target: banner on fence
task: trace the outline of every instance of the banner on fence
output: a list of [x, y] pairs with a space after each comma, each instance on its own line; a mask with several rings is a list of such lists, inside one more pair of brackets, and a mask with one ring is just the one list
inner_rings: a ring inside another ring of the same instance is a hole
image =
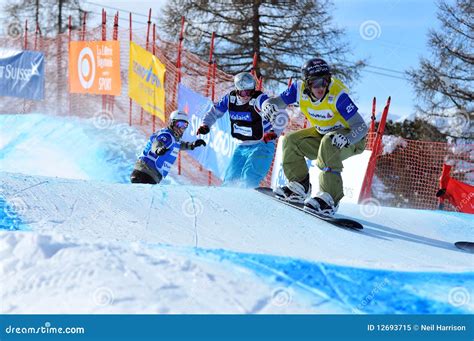
[[71, 93], [80, 93], [121, 96], [120, 60], [120, 45], [118, 41], [74, 41], [69, 43], [69, 84]]
[[130, 42], [129, 84], [128, 95], [146, 111], [153, 115], [157, 116], [163, 121], [165, 121], [165, 73], [166, 69], [164, 64], [161, 63], [157, 57], [133, 42]]
[[7, 49], [0, 49], [0, 96], [8, 96], [34, 100], [44, 100], [44, 53], [35, 51], [23, 51]]
[[[225, 172], [235, 149], [236, 145], [230, 133], [230, 126], [228, 112], [222, 118], [218, 119], [211, 129], [211, 133], [198, 137], [206, 140], [207, 146], [203, 148], [198, 148], [190, 152], [191, 156], [197, 160], [203, 167], [211, 171], [223, 181]], [[198, 128], [202, 123], [205, 113], [209, 111], [213, 104], [211, 100], [195, 92], [180, 84], [178, 92], [178, 109], [187, 112], [190, 117], [190, 123], [183, 137], [183, 141], [193, 141], [198, 138], [195, 134]]]

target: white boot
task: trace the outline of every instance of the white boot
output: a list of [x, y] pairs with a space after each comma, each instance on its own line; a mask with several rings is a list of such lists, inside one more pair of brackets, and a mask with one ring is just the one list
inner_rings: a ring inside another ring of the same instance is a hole
[[301, 182], [294, 181], [290, 181], [287, 186], [277, 187], [274, 191], [275, 196], [276, 196], [283, 200], [298, 203], [304, 203], [306, 199], [310, 197], [311, 191], [311, 185], [309, 181], [309, 176]]
[[305, 199], [305, 205], [304, 209], [313, 212], [329, 216], [333, 216], [336, 212], [338, 208], [338, 204], [336, 206], [332, 197], [329, 193], [325, 192], [318, 192], [316, 196], [312, 198]]

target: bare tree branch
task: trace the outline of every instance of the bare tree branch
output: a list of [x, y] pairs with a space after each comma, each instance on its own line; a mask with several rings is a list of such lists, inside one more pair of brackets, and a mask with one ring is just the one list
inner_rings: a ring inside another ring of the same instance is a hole
[[[472, 35], [473, 27], [472, 23], [473, 13], [472, 0], [456, 0], [452, 5], [446, 0], [438, 4], [438, 18], [442, 24], [438, 30], [430, 30], [428, 44], [433, 56], [431, 60], [425, 58], [421, 58], [419, 68], [408, 70], [408, 76], [418, 97], [417, 111], [421, 116], [428, 117], [434, 116], [443, 117], [457, 115], [461, 112], [470, 117], [474, 114], [474, 73], [474, 56], [473, 52], [474, 40]], [[474, 138], [472, 130], [460, 131], [454, 127], [446, 134], [459, 138], [466, 138], [471, 140]]]
[[[231, 73], [242, 71], [242, 65], [250, 65], [255, 52], [258, 57], [255, 72], [264, 76], [265, 80], [274, 86], [278, 83], [286, 84], [288, 77], [298, 75], [302, 63], [307, 59], [317, 56], [327, 59], [329, 63], [335, 64], [340, 77], [347, 83], [357, 78], [364, 63], [361, 61], [347, 62], [353, 66], [347, 67], [338, 61], [349, 59], [350, 48], [344, 39], [344, 31], [335, 26], [329, 13], [332, 8], [331, 0], [271, 1], [256, 0], [236, 1], [225, 0], [216, 2], [189, 0], [169, 1], [165, 7], [159, 25], [169, 39], [176, 39], [179, 32], [176, 18], [184, 15], [189, 23], [207, 37], [210, 36], [210, 32], [216, 32], [215, 56], [224, 71]], [[208, 47], [200, 41], [187, 41], [186, 48], [204, 58], [208, 56]]]

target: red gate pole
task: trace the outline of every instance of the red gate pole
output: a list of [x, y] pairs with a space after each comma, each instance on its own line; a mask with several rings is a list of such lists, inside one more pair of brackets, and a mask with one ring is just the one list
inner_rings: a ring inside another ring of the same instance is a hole
[[[215, 61], [213, 63], [212, 79], [211, 92], [211, 99], [213, 103], [215, 100], [215, 91], [216, 77], [216, 73], [217, 65]], [[208, 186], [211, 186], [212, 184], [212, 173], [209, 169], [208, 171]]]
[[38, 23], [36, 23], [35, 36], [34, 46], [34, 50], [37, 50], [37, 43], [39, 31], [39, 27]]
[[383, 111], [380, 123], [378, 128], [377, 133], [372, 151], [368, 164], [366, 174], [365, 174], [358, 202], [360, 203], [366, 199], [370, 199], [371, 195], [371, 191], [373, 178], [375, 171], [378, 156], [380, 155], [382, 146], [382, 138], [384, 133], [385, 125], [391, 101], [391, 97], [389, 97]]
[[26, 50], [28, 47], [28, 20], [25, 20], [25, 25], [24, 42], [24, 49]]
[[257, 63], [258, 59], [258, 55], [257, 52], [254, 52], [252, 64], [252, 68], [251, 73], [257, 80], [258, 78], [258, 76], [256, 72]]
[[250, 72], [254, 77], [256, 80], [257, 81], [258, 81], [258, 77], [256, 71], [257, 61], [258, 57], [257, 52], [254, 52], [253, 57], [252, 63], [252, 67]]
[[37, 27], [37, 31], [39, 36], [39, 44], [38, 48], [39, 50], [43, 50], [43, 46], [42, 33], [41, 29], [38, 23]]
[[117, 40], [118, 39], [118, 35], [119, 19], [119, 11], [117, 11], [115, 16], [114, 17], [114, 25], [113, 36], [113, 40]]
[[[146, 44], [146, 49], [148, 52], [149, 44], [149, 37], [151, 22], [151, 16], [152, 10], [150, 7], [149, 12], [149, 13], [147, 25]], [[143, 107], [141, 107], [140, 114], [140, 125], [144, 124], [143, 123], [143, 118], [144, 112]]]
[[262, 90], [263, 82], [263, 77], [258, 77], [258, 75], [256, 71], [257, 67], [258, 60], [258, 56], [257, 52], [254, 52], [252, 64], [252, 68], [250, 73], [253, 75], [256, 81], [256, 90]]
[[[71, 42], [72, 34], [72, 17], [73, 16], [69, 15], [68, 22], [68, 49]], [[71, 115], [72, 109], [72, 103], [70, 87], [70, 80], [68, 83], [68, 111], [68, 115]]]
[[389, 108], [391, 100], [391, 99], [390, 95], [387, 100], [387, 101], [386, 105], [382, 114], [381, 120], [378, 127], [377, 134], [376, 145], [375, 147], [378, 154], [382, 145], [382, 136], [383, 136], [387, 118]]
[[84, 12], [82, 28], [82, 35], [81, 40], [83, 41], [85, 40], [86, 28], [87, 12]]
[[217, 64], [214, 60], [213, 62], [212, 78], [211, 89], [211, 99], [214, 103], [215, 99], [215, 90], [216, 78]]
[[[180, 82], [181, 82], [181, 62], [182, 46], [184, 38], [184, 30], [185, 18], [183, 15], [181, 18], [181, 29], [179, 37], [178, 49], [177, 62], [176, 60], [177, 75], [175, 78], [175, 84], [173, 90], [173, 97], [172, 102], [176, 109], [178, 106], [178, 98], [177, 94]], [[178, 154], [178, 175], [181, 175], [181, 151], [179, 151]]]
[[[155, 55], [155, 49], [156, 31], [156, 26], [157, 25], [153, 24], [153, 30], [152, 35], [153, 39], [152, 44], [152, 53], [154, 57]], [[154, 113], [152, 116], [152, 135], [155, 131], [156, 120], [156, 116]]]
[[368, 145], [371, 150], [373, 149], [373, 144], [375, 139], [374, 134], [375, 130], [376, 110], [376, 97], [374, 97], [373, 100], [372, 106], [372, 110], [371, 121], [369, 131], [369, 138]]
[[[102, 35], [102, 41], [106, 41], [106, 12], [103, 8], [102, 10], [102, 23], [101, 27]], [[106, 95], [102, 95], [102, 111], [106, 111], [107, 107], [106, 109], [107, 96]]]
[[214, 45], [215, 36], [215, 32], [213, 32], [211, 38], [211, 42], [209, 55], [208, 66], [207, 81], [205, 97], [209, 97], [209, 93], [211, 85], [211, 79], [213, 68], [212, 63], [213, 59]]
[[[117, 41], [118, 37], [118, 29], [119, 23], [118, 25], [119, 17], [119, 11], [117, 11], [114, 17], [114, 22], [112, 39], [115, 41]], [[114, 116], [115, 100], [115, 96], [108, 96], [109, 102], [108, 101], [109, 108], [112, 114], [112, 116]]]

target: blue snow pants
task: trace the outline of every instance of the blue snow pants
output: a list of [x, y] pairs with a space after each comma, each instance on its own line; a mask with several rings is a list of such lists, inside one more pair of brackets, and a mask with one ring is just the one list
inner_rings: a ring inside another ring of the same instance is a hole
[[260, 183], [268, 173], [272, 162], [275, 150], [275, 143], [271, 141], [267, 143], [260, 141], [259, 143], [250, 145], [239, 145], [235, 150], [225, 174], [224, 181], [224, 186], [236, 186], [250, 188], [258, 187]]

